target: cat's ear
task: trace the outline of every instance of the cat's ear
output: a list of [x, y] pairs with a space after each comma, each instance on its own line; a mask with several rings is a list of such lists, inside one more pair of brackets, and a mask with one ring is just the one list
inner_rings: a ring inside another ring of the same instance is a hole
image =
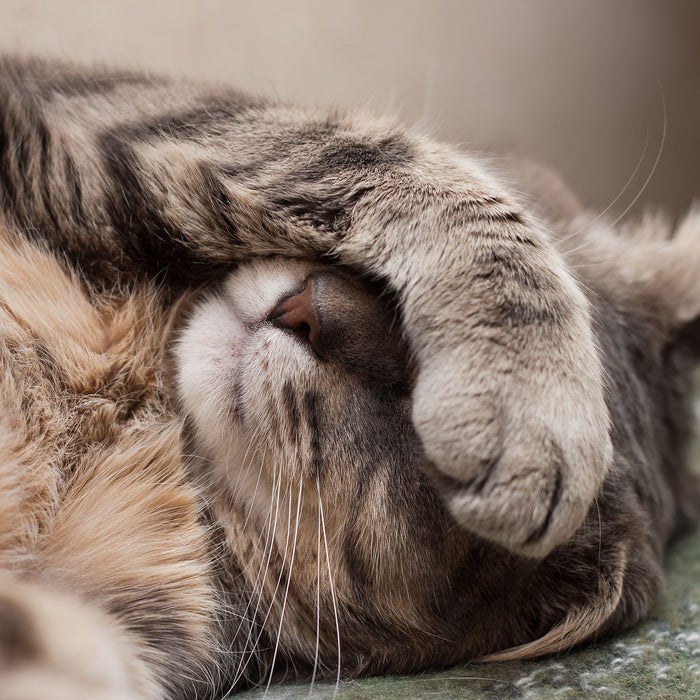
[[680, 222], [667, 240], [660, 243], [656, 251], [652, 250], [645, 256], [646, 260], [637, 262], [637, 268], [639, 292], [646, 295], [649, 307], [657, 309], [661, 325], [674, 339], [679, 338], [688, 341], [696, 351], [700, 351], [700, 205], [695, 205]]
[[696, 320], [700, 314], [700, 203], [687, 214], [673, 234], [668, 250], [663, 252], [663, 257], [669, 262], [659, 274], [659, 282], [663, 284], [659, 292], [667, 297], [668, 302], [672, 302], [672, 315], [677, 324], [685, 324]]
[[691, 350], [695, 357], [700, 357], [700, 204], [697, 204], [680, 224], [674, 239], [672, 261], [664, 280], [669, 288], [673, 289], [676, 303], [671, 313], [675, 326], [674, 341]]
[[586, 243], [594, 250], [592, 266], [588, 259], [581, 261], [586, 268], [588, 278], [597, 277], [600, 288], [606, 290], [610, 299], [616, 299], [624, 307], [632, 305], [639, 315], [654, 324], [668, 343], [677, 339], [692, 340], [695, 349], [700, 352], [700, 204], [693, 207], [674, 228], [664, 216], [649, 213], [640, 220], [624, 226], [618, 231], [613, 232], [604, 225], [592, 226], [587, 235]]

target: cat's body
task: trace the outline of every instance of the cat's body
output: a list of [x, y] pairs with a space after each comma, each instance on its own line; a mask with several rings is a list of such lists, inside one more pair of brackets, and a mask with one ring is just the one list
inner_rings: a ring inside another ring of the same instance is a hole
[[[212, 694], [277, 675], [304, 676], [408, 671], [448, 664], [518, 647], [500, 657], [546, 654], [630, 626], [646, 613], [662, 583], [662, 556], [669, 538], [694, 524], [697, 499], [684, 462], [691, 421], [690, 374], [699, 342], [694, 322], [700, 309], [698, 215], [689, 217], [676, 238], [652, 221], [627, 237], [595, 223], [581, 230], [567, 209], [555, 247], [520, 203], [464, 157], [363, 117], [305, 112], [160, 80], [75, 73], [65, 68], [9, 61], [0, 69], [0, 189], [6, 220], [0, 236], [0, 570], [0, 698], [60, 697], [185, 697]], [[220, 287], [190, 308], [190, 291], [227, 272], [233, 262], [271, 253], [336, 260], [380, 280], [391, 296], [324, 263], [274, 259], [244, 264]], [[549, 187], [530, 204], [548, 210], [556, 200]], [[586, 301], [567, 264], [589, 290]]]

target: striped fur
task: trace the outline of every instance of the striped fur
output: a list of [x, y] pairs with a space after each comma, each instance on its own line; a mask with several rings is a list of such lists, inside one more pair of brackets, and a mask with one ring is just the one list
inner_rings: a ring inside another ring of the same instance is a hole
[[[245, 97], [233, 91], [134, 75], [7, 59], [0, 64], [0, 356], [0, 698], [34, 698], [51, 687], [56, 698], [206, 697], [274, 677], [304, 677], [411, 671], [477, 658], [522, 658], [554, 652], [632, 625], [647, 612], [662, 582], [661, 560], [666, 542], [695, 523], [695, 486], [684, 466], [691, 419], [690, 372], [698, 350], [698, 214], [691, 214], [674, 237], [658, 219], [621, 231], [581, 218], [571, 196], [549, 183], [539, 192], [528, 175], [517, 196], [474, 160], [369, 115], [302, 109]], [[275, 310], [287, 300], [303, 306], [301, 326], [280, 320]]]
[[[4, 208], [11, 220], [76, 261], [90, 278], [101, 284], [147, 276], [180, 288], [208, 282], [238, 261], [258, 255], [322, 256], [381, 281], [397, 297], [405, 332], [419, 369], [413, 395], [413, 419], [428, 457], [442, 475], [465, 483], [486, 476], [484, 465], [498, 463], [497, 498], [468, 497], [450, 504], [454, 515], [484, 536], [528, 555], [542, 556], [577, 529], [609, 466], [611, 451], [601, 369], [592, 334], [588, 302], [541, 227], [509, 193], [473, 160], [398, 127], [361, 114], [307, 110], [248, 98], [229, 90], [112, 74], [76, 75], [64, 66], [6, 61], [0, 71], [0, 178]], [[523, 460], [532, 465], [526, 480], [520, 467]], [[561, 498], [551, 499], [557, 482]]]

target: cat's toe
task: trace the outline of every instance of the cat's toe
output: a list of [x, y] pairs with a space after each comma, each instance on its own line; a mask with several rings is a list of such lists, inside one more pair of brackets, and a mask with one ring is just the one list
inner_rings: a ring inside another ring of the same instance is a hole
[[466, 528], [519, 554], [536, 557], [545, 556], [556, 546], [567, 541], [580, 525], [592, 500], [590, 489], [579, 485], [576, 478], [577, 469], [566, 461], [561, 449], [555, 443], [543, 438], [541, 444], [514, 444], [500, 456], [487, 464], [467, 482], [453, 479], [439, 472], [434, 474], [446, 504], [455, 519]]
[[437, 377], [428, 375], [418, 382], [414, 396], [414, 423], [421, 438], [431, 474], [454, 518], [463, 527], [514, 552], [540, 558], [569, 539], [581, 524], [610, 466], [612, 450], [608, 429], [608, 417], [601, 391], [587, 393], [579, 382], [574, 387], [560, 378], [549, 386], [536, 382], [518, 391], [513, 384], [481, 386], [476, 381], [469, 384], [470, 390], [457, 391], [456, 383], [446, 384]]

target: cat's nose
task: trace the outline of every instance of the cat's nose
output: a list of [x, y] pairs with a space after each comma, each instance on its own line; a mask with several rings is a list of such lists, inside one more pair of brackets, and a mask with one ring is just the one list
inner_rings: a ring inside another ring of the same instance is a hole
[[305, 282], [303, 289], [299, 292], [284, 299], [274, 307], [268, 317], [270, 321], [279, 327], [285, 328], [305, 337], [314, 346], [318, 344], [321, 334], [321, 330], [318, 312], [314, 302], [314, 277], [309, 277]]

